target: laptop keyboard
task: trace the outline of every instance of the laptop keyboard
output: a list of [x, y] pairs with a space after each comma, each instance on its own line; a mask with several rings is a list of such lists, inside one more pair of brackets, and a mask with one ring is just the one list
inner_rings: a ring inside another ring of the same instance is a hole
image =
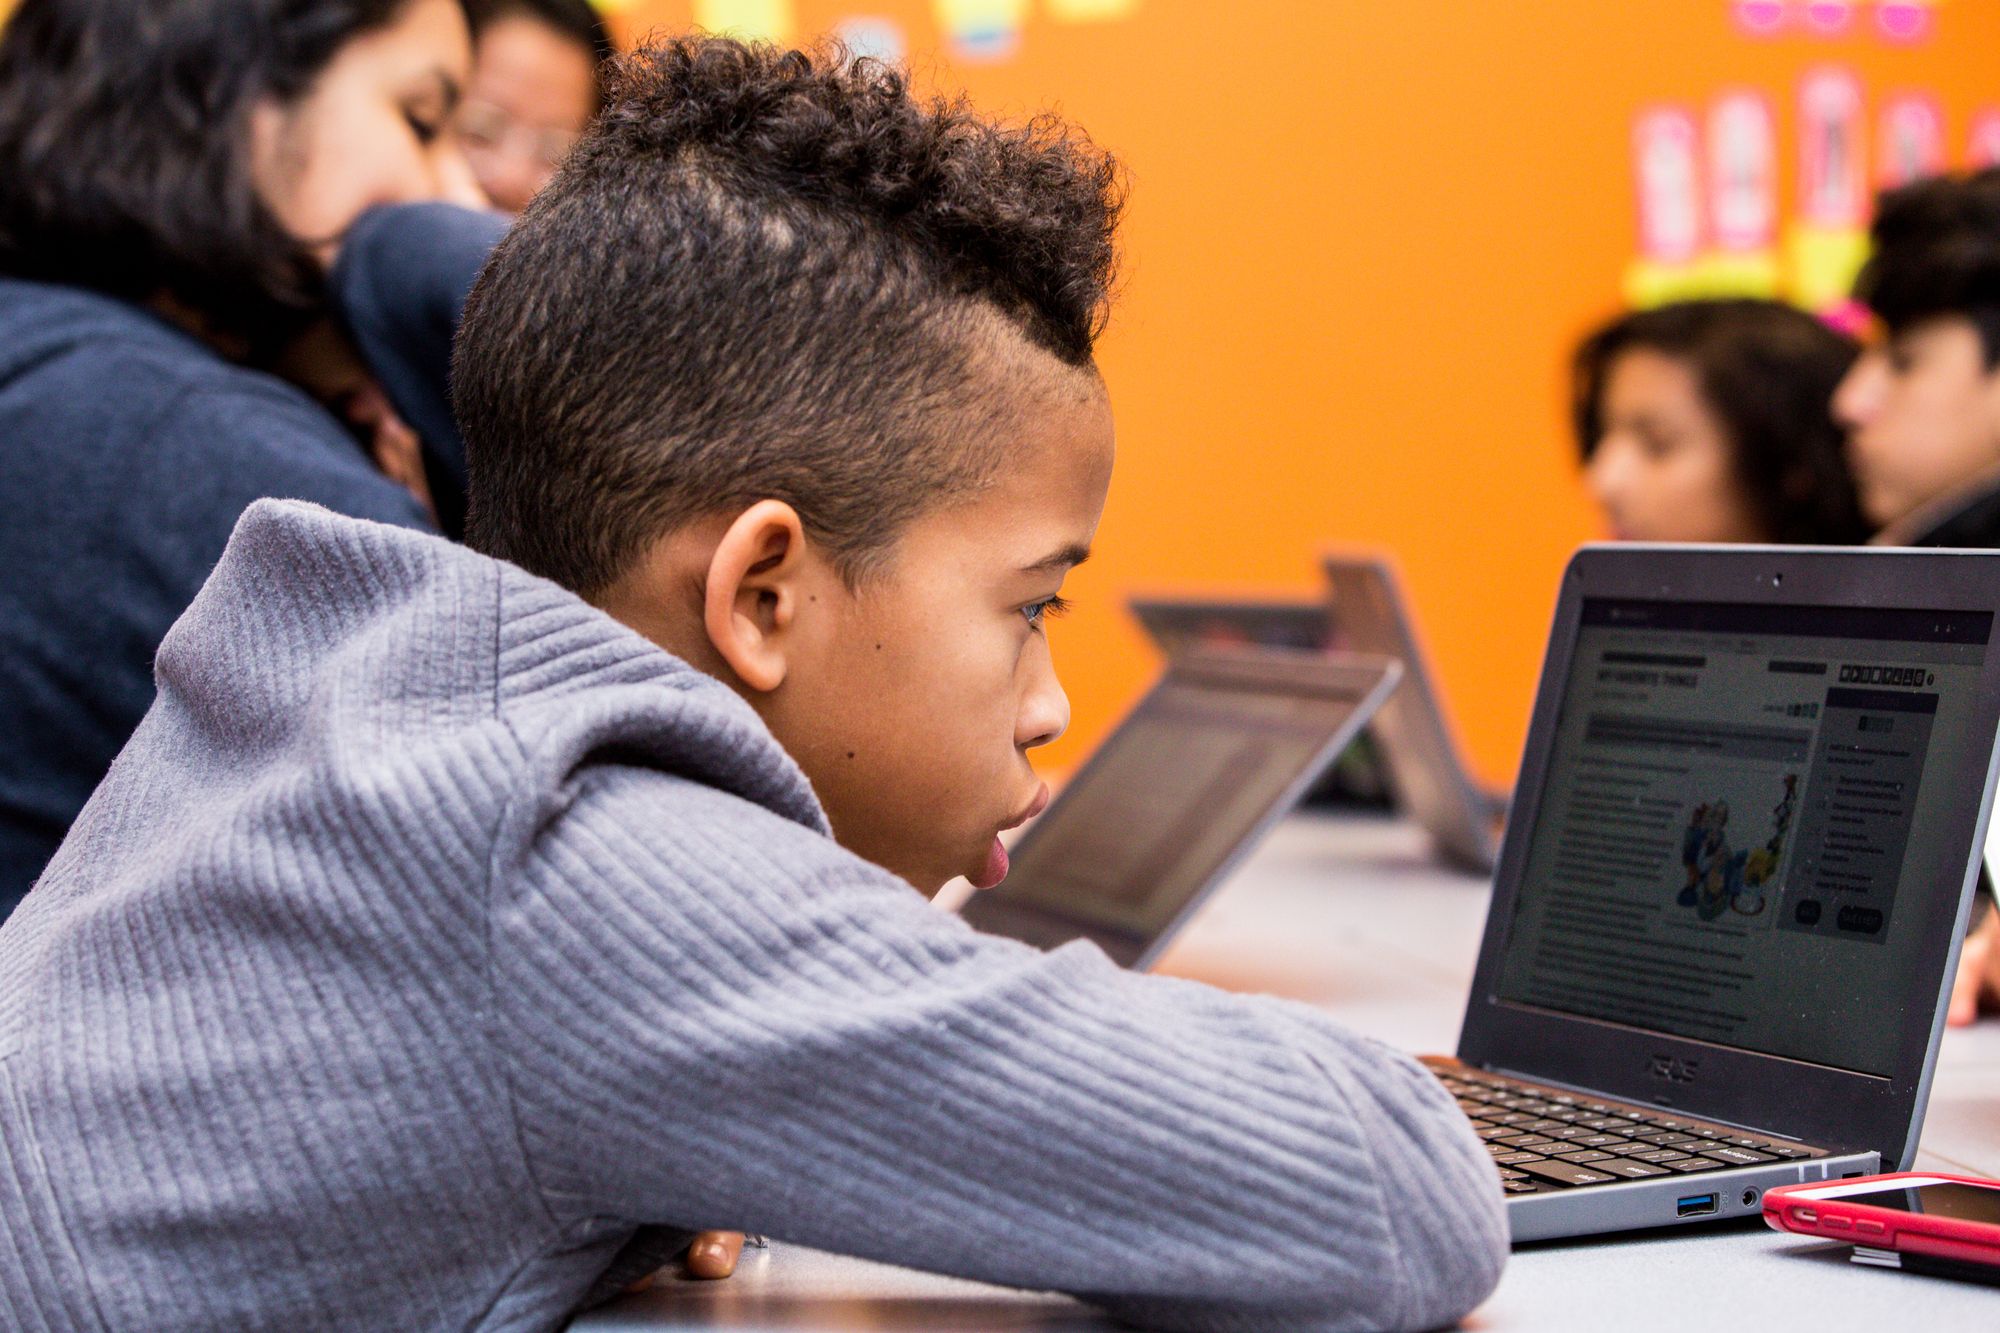
[[1514, 1081], [1457, 1066], [1434, 1070], [1472, 1122], [1499, 1171], [1507, 1195], [1522, 1195], [1632, 1180], [1696, 1174], [1736, 1166], [1824, 1157], [1822, 1150], [1638, 1108]]

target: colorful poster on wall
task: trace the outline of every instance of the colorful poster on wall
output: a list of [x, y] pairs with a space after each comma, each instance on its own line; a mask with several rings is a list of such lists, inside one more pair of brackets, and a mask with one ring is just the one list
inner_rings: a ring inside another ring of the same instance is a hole
[[1800, 84], [1799, 107], [1801, 214], [1806, 220], [1828, 227], [1851, 226], [1863, 220], [1867, 203], [1865, 189], [1864, 95], [1860, 79], [1852, 70], [1841, 66], [1823, 66], [1808, 72]]
[[937, 17], [953, 52], [958, 58], [977, 63], [992, 63], [1012, 58], [1020, 48], [1021, 32], [1030, 0], [936, 0]]
[[1046, 0], [1047, 12], [1052, 19], [1061, 22], [1100, 22], [1126, 19], [1132, 17], [1139, 7], [1139, 0]]
[[841, 21], [832, 29], [835, 36], [855, 58], [870, 58], [899, 66], [906, 62], [908, 50], [907, 40], [901, 27], [891, 19], [873, 16], [854, 16]]
[[1732, 0], [1731, 7], [1732, 17], [1740, 30], [1751, 36], [1772, 36], [1784, 30], [1790, 18], [1790, 0]]
[[694, 27], [713, 33], [727, 33], [741, 37], [766, 39], [778, 42], [789, 42], [794, 38], [796, 23], [792, 0], [693, 0], [692, 13]]
[[1974, 170], [2000, 165], [2000, 107], [1986, 107], [1976, 111], [1972, 118], [1968, 142], [1967, 161]]
[[1765, 96], [1745, 89], [1721, 93], [1710, 106], [1707, 124], [1707, 192], [1712, 249], [1704, 264], [1706, 292], [1716, 295], [1774, 296], [1778, 288], [1777, 231], [1778, 202], [1776, 129], [1773, 108]]
[[1875, 22], [1877, 31], [1885, 39], [1892, 42], [1908, 44], [1927, 40], [1935, 30], [1936, 0], [1875, 0]]
[[1944, 123], [1941, 103], [1932, 95], [1908, 92], [1890, 98], [1881, 109], [1877, 139], [1877, 185], [1882, 188], [1892, 188], [1941, 172], [1945, 167]]
[[1844, 36], [1853, 26], [1858, 6], [1855, 0], [1800, 0], [1799, 6], [1804, 25], [1809, 32], [1824, 37]]
[[1700, 258], [1705, 232], [1701, 199], [1700, 135], [1694, 112], [1683, 106], [1658, 106], [1641, 113], [1633, 128], [1634, 176], [1637, 189], [1640, 254], [1627, 272], [1627, 296], [1633, 305], [1643, 307], [1693, 294], [1700, 286]]
[[1799, 95], [1799, 216], [1787, 236], [1788, 284], [1794, 300], [1810, 310], [1832, 310], [1846, 301], [1852, 280], [1866, 254], [1866, 222], [1869, 203], [1866, 166], [1865, 99], [1859, 76], [1845, 66], [1822, 66], [1809, 71], [1801, 81]]

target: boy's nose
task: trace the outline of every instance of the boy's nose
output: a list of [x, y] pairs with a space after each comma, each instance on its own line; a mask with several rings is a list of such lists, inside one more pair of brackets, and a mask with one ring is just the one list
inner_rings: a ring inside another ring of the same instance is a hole
[[484, 210], [494, 206], [479, 183], [470, 161], [455, 139], [447, 137], [438, 146], [435, 164], [437, 179], [437, 198], [469, 209]]
[[1024, 750], [1052, 743], [1066, 732], [1070, 719], [1070, 704], [1053, 668], [1044, 655], [1044, 662], [1024, 695], [1017, 717], [1015, 738], [1017, 746]]
[[1886, 382], [1886, 372], [1880, 351], [1868, 350], [1859, 357], [1837, 386], [1832, 401], [1832, 413], [1839, 424], [1850, 429], [1863, 425], [1876, 414]]
[[1585, 470], [1585, 485], [1601, 505], [1609, 509], [1627, 488], [1630, 453], [1621, 436], [1611, 433], [1601, 438]]

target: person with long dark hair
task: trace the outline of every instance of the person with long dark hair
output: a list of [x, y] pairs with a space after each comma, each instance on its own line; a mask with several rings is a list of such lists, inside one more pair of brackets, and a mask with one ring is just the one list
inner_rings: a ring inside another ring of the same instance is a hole
[[379, 392], [327, 320], [326, 273], [353, 222], [374, 205], [438, 198], [480, 201], [451, 126], [470, 63], [469, 23], [456, 0], [22, 0], [0, 35], [0, 560], [0, 882], [0, 915], [26, 892], [153, 699], [153, 655], [216, 561], [244, 507], [266, 495], [310, 499], [345, 514], [415, 527], [429, 524], [426, 507], [399, 478], [421, 489], [422, 465], [396, 443]]
[[1745, 299], [1682, 302], [1625, 315], [1590, 334], [1575, 355], [1573, 418], [1587, 483], [1617, 537], [1635, 540], [1857, 544], [1870, 535], [1829, 406], [1835, 388], [1857, 355], [1856, 345], [1814, 317], [1778, 302]]

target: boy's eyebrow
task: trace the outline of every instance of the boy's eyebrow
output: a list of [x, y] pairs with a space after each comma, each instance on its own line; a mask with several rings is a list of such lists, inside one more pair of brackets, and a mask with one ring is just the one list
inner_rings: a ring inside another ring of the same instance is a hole
[[458, 80], [449, 72], [439, 66], [434, 66], [426, 71], [432, 83], [432, 87], [421, 90], [425, 92], [435, 91], [447, 109], [454, 109], [463, 98], [463, 90]]
[[1071, 543], [1033, 563], [1023, 567], [1022, 572], [1032, 574], [1061, 572], [1080, 565], [1089, 559], [1091, 552], [1087, 546]]

